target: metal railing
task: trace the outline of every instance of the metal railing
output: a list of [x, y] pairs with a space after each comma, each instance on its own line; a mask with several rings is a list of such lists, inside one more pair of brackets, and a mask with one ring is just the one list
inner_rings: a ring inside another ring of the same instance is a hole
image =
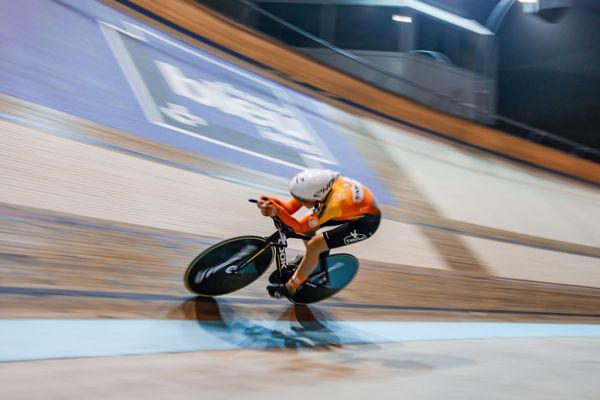
[[[449, 109], [448, 106], [434, 107], [450, 113], [457, 114], [456, 109], [473, 112], [477, 110], [475, 105], [456, 101], [456, 99], [419, 84], [379, 66], [350, 51], [342, 49], [300, 28], [264, 9], [249, 0], [195, 0], [199, 3], [226, 15], [236, 21], [256, 30], [258, 28], [247, 23], [251, 12], [266, 17], [288, 30], [307, 39], [317, 46], [339, 55], [386, 78], [419, 91], [439, 100], [444, 104], [451, 104], [456, 110]], [[577, 157], [586, 159], [596, 162], [600, 162], [600, 150], [574, 141], [561, 136], [494, 113], [485, 113], [484, 119], [490, 122], [486, 124], [513, 135], [557, 149]], [[345, 70], [342, 72], [350, 74], [386, 90], [391, 91], [388, 87]], [[259, 31], [284, 44], [280, 37], [275, 37], [263, 31]], [[416, 99], [412, 99], [431, 108], [433, 104], [426, 104]], [[473, 118], [481, 121], [482, 116], [478, 114], [478, 118]]]

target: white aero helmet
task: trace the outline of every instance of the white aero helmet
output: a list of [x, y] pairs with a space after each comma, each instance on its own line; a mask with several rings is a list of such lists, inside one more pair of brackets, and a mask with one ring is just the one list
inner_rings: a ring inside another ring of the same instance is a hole
[[291, 179], [289, 186], [289, 190], [293, 197], [303, 201], [323, 201], [330, 191], [334, 183], [340, 174], [331, 170], [317, 169], [308, 169], [299, 173]]

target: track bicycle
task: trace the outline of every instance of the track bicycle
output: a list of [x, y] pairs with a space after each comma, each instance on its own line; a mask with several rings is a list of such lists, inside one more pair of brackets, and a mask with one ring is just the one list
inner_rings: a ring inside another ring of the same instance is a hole
[[[276, 217], [271, 217], [277, 230], [271, 236], [265, 237], [249, 235], [236, 237], [214, 244], [202, 252], [189, 264], [184, 277], [184, 282], [189, 291], [201, 296], [212, 297], [226, 294], [239, 290], [255, 281], [264, 273], [275, 260], [277, 275], [281, 282], [282, 271], [288, 270], [286, 253], [287, 239], [308, 240], [312, 237], [296, 233]], [[357, 258], [352, 255], [344, 253], [331, 255], [328, 252], [321, 254], [318, 267], [288, 300], [296, 304], [308, 304], [317, 302], [332, 296], [348, 285], [357, 273], [359, 263]], [[256, 199], [249, 199], [250, 202], [257, 203]]]

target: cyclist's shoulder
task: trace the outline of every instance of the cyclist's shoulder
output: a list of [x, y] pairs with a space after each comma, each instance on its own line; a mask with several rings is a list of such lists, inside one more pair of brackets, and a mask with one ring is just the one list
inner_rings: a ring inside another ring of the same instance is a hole
[[343, 214], [349, 213], [354, 214], [363, 209], [367, 205], [369, 205], [369, 211], [377, 207], [375, 198], [369, 188], [358, 181], [354, 179], [345, 177], [340, 177], [344, 179], [337, 180], [331, 195], [328, 199], [328, 206], [341, 209]]
[[354, 178], [340, 175], [333, 185], [333, 187], [341, 187], [348, 188], [352, 186], [353, 185], [359, 186], [366, 187], [366, 185], [358, 180]]
[[351, 198], [360, 192], [369, 191], [368, 187], [357, 180], [352, 178], [340, 176], [341, 177], [337, 180], [332, 188], [333, 191], [338, 193], [338, 196], [331, 196], [336, 197], [339, 199], [343, 199], [340, 193], [344, 193], [346, 196]]

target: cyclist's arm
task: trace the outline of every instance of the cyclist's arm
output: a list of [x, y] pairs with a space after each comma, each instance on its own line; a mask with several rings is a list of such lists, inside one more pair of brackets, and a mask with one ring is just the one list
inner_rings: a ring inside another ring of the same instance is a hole
[[286, 202], [281, 200], [274, 197], [263, 196], [261, 196], [266, 198], [276, 204], [280, 207], [286, 210], [288, 214], [292, 215], [298, 211], [302, 206], [300, 202], [293, 198], [290, 201]]
[[304, 234], [311, 231], [318, 229], [320, 225], [332, 218], [333, 218], [342, 214], [338, 208], [328, 210], [319, 218], [318, 213], [307, 215], [300, 220], [298, 220], [293, 217], [284, 209], [280, 208], [277, 216], [295, 232]]
[[284, 209], [285, 209], [288, 214], [292, 215], [298, 211], [302, 206], [300, 202], [299, 202], [294, 198], [287, 202], [275, 198], [271, 198], [273, 201]]
[[[299, 233], [303, 233], [312, 229], [316, 229], [316, 226], [312, 226], [310, 221], [311, 215], [308, 215], [301, 219], [300, 221], [290, 215], [287, 210], [282, 207], [278, 209], [277, 215], [282, 221], [284, 223], [291, 228], [294, 232]], [[313, 224], [314, 225], [316, 221], [316, 218]]]

